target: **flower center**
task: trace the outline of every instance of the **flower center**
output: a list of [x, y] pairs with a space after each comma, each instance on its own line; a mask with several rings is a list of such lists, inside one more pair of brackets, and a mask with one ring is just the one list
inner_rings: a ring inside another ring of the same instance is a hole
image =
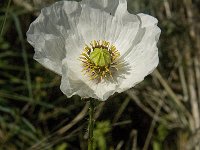
[[102, 47], [100, 48], [95, 48], [93, 52], [90, 53], [90, 58], [93, 63], [97, 66], [103, 67], [105, 66], [109, 66], [111, 63], [111, 56], [107, 49], [103, 49]]
[[120, 55], [119, 51], [117, 50], [115, 46], [104, 40], [101, 40], [97, 41], [95, 40], [90, 43], [90, 47], [89, 45], [85, 45], [84, 50], [79, 58], [81, 59], [83, 70], [81, 71], [86, 73], [84, 74], [89, 76], [91, 80], [97, 80], [99, 83], [104, 78], [110, 77], [113, 78], [112, 76], [113, 70], [117, 70], [116, 66], [118, 59]]

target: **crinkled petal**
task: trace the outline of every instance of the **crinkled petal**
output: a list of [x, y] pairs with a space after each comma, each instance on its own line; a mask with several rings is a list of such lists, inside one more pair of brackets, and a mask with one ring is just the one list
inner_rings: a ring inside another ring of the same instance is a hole
[[127, 10], [127, 0], [119, 0], [119, 2], [118, 6], [115, 11], [115, 16], [119, 16], [117, 17], [122, 16], [125, 14], [127, 14], [125, 15], [129, 14]]
[[[158, 57], [157, 42], [160, 34], [160, 30], [157, 26], [157, 21], [155, 18], [148, 15], [142, 14], [134, 15], [127, 12], [127, 0], [83, 0], [80, 4], [76, 2], [62, 1], [42, 10], [40, 15], [31, 25], [27, 35], [29, 43], [35, 47], [35, 53], [34, 58], [46, 67], [62, 75], [61, 85], [60, 87], [63, 93], [69, 97], [76, 95], [86, 98], [90, 97], [101, 100], [107, 100], [109, 96], [110, 96], [116, 92], [122, 92], [132, 87], [139, 82], [143, 80], [145, 76], [152, 72], [158, 64]], [[108, 80], [103, 80], [99, 83], [89, 79], [88, 75], [82, 72], [82, 63], [79, 59], [85, 44], [89, 44], [92, 40], [105, 40], [116, 46], [121, 55], [121, 60], [125, 62], [124, 68], [120, 69], [113, 74], [114, 79]]]
[[65, 40], [69, 35], [69, 30], [73, 29], [76, 23], [74, 18], [76, 18], [80, 15], [81, 9], [80, 5], [76, 2], [62, 1], [54, 4], [49, 7], [43, 8], [41, 11], [41, 13], [35, 21], [31, 24], [29, 29], [27, 33], [27, 39], [30, 44], [35, 48], [35, 53], [34, 58], [43, 65], [47, 68], [59, 74], [61, 74], [61, 66], [62, 60], [65, 56], [66, 55], [65, 44]]
[[88, 6], [96, 9], [100, 9], [112, 15], [114, 15], [119, 3], [119, 1], [122, 1], [120, 0], [83, 0], [82, 3], [83, 4], [89, 5]]
[[141, 13], [137, 14], [137, 17], [138, 15], [141, 20], [141, 27], [143, 28], [155, 26], [157, 25], [158, 21], [155, 17], [154, 17], [146, 14]]
[[111, 96], [115, 91], [117, 84], [113, 82], [108, 82], [104, 81], [100, 83], [98, 83], [94, 81], [89, 79], [87, 75], [84, 75], [84, 72], [82, 72], [81, 63], [80, 61], [73, 60], [69, 58], [65, 58], [63, 61], [63, 64], [61, 85], [60, 87], [62, 92], [69, 97], [70, 97], [74, 95], [78, 95], [83, 98], [89, 98], [89, 97], [97, 99], [103, 101], [107, 100], [109, 96]]
[[[63, 64], [63, 68], [67, 66], [68, 69], [63, 69], [62, 84], [61, 89], [67, 96], [71, 96], [76, 94], [86, 98], [91, 97], [96, 98], [100, 100], [105, 100], [115, 92], [121, 92], [127, 89], [132, 87], [139, 82], [157, 66], [158, 62], [157, 53], [157, 49], [156, 45], [159, 35], [160, 30], [157, 31], [158, 27], [156, 26], [157, 20], [150, 20], [150, 25], [147, 19], [155, 19], [152, 17], [141, 14], [137, 16], [130, 14], [126, 11], [123, 15], [113, 16], [98, 9], [90, 8], [87, 6], [83, 6], [81, 15], [79, 21], [78, 26], [78, 30], [87, 45], [93, 40], [104, 39], [114, 44], [120, 52], [123, 59], [129, 64], [124, 71], [118, 72], [118, 82], [108, 81], [97, 83], [90, 81], [86, 75], [82, 71], [81, 62], [77, 60], [83, 50], [84, 43], [79, 43], [77, 46], [78, 40], [76, 43], [76, 35], [72, 38], [68, 38], [66, 41], [66, 49], [70, 51], [68, 51], [69, 56], [66, 56], [66, 59]], [[68, 72], [73, 75], [73, 80], [67, 76]], [[66, 87], [73, 89], [73, 91], [69, 92]], [[67, 84], [70, 83], [70, 86], [66, 86]], [[147, 67], [148, 64], [151, 67]], [[72, 82], [75, 80], [77, 82]]]
[[124, 15], [122, 14], [127, 12], [127, 0], [83, 0], [82, 3], [83, 4], [89, 5], [88, 6], [96, 9], [100, 9], [112, 15]]
[[[94, 92], [91, 88], [82, 81], [79, 77], [79, 73], [81, 73], [76, 69], [80, 69], [76, 67], [76, 65], [72, 67], [72, 66], [69, 65], [69, 60], [65, 59], [63, 60], [62, 69], [62, 75], [61, 84], [60, 88], [63, 93], [68, 97], [70, 97], [74, 95], [78, 95], [83, 98], [89, 98], [90, 96], [96, 98], [98, 98], [93, 96], [95, 95], [92, 95]], [[74, 62], [72, 61], [71, 61], [72, 63]]]
[[133, 43], [135, 44], [129, 48], [129, 49], [122, 57], [129, 65], [131, 69], [130, 68], [129, 74], [125, 74], [124, 79], [121, 80], [117, 92], [122, 92], [132, 87], [143, 80], [145, 76], [146, 76], [152, 72], [157, 66], [159, 61], [157, 44], [159, 37], [161, 31], [157, 25], [157, 19], [148, 15], [142, 14], [138, 14], [141, 20], [141, 32], [140, 30], [141, 36], [139, 33], [138, 36], [137, 43]]
[[79, 20], [79, 22], [77, 27], [79, 32], [82, 36], [83, 37], [86, 44], [89, 44], [91, 41], [96, 40], [104, 40], [108, 41], [113, 44], [119, 49], [126, 50], [125, 47], [128, 48], [132, 45], [132, 43], [136, 36], [139, 29], [140, 23], [140, 21], [136, 15], [131, 15], [128, 13], [126, 13], [122, 16], [113, 16], [99, 9], [90, 8], [89, 6], [85, 5], [83, 6], [82, 7], [82, 11]]

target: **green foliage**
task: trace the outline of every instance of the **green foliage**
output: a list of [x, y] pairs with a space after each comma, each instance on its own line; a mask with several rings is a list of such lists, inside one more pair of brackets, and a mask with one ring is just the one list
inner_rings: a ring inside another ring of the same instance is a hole
[[0, 49], [5, 50], [10, 48], [10, 43], [6, 41], [4, 41], [6, 40], [2, 38], [4, 37], [0, 37]]
[[[199, 58], [199, 43], [200, 39], [199, 34], [199, 26], [198, 17], [200, 4], [198, 0], [189, 1], [159, 0], [128, 0], [128, 8], [130, 13], [145, 13], [150, 14], [158, 18], [158, 25], [162, 31], [159, 46], [159, 50], [160, 62], [158, 67], [159, 71], [155, 71], [153, 75], [148, 77], [141, 84], [123, 94], [117, 94], [112, 97], [105, 103], [98, 103], [95, 114], [97, 120], [94, 132], [95, 142], [96, 149], [103, 150], [111, 149], [122, 150], [127, 150], [137, 148], [142, 149], [147, 140], [144, 138], [148, 134], [151, 123], [150, 117], [155, 119], [156, 125], [152, 127], [154, 130], [147, 147], [156, 150], [183, 150], [186, 145], [194, 148], [200, 140], [196, 134], [198, 130], [195, 126], [199, 121], [194, 119], [198, 113], [196, 114], [200, 97]], [[82, 100], [77, 96], [67, 99], [59, 89], [60, 83], [60, 77], [42, 66], [33, 60], [34, 49], [26, 42], [26, 33], [30, 24], [38, 14], [41, 8], [54, 2], [54, 0], [49, 0], [45, 1], [39, 0], [35, 1], [31, 0], [13, 1], [9, 0], [0, 2], [0, 29], [1, 33], [0, 40], [0, 150], [71, 150], [87, 149], [87, 110], [86, 100]], [[163, 103], [158, 117], [154, 117], [161, 100]], [[133, 135], [133, 130], [137, 132]]]
[[157, 134], [153, 135], [155, 136], [153, 142], [153, 150], [163, 150], [164, 149], [163, 145], [164, 146], [163, 142], [164, 142], [166, 138], [169, 133], [169, 131], [165, 125], [161, 124], [160, 123], [157, 129]]
[[56, 146], [55, 150], [67, 150], [68, 145], [66, 144], [68, 143], [63, 143], [61, 144], [57, 146]]
[[101, 122], [96, 122], [96, 126], [94, 130], [94, 141], [95, 145], [94, 146], [96, 150], [98, 148], [100, 150], [107, 150], [107, 142], [108, 140], [107, 135], [110, 131], [111, 129], [111, 125], [109, 121], [105, 121]]

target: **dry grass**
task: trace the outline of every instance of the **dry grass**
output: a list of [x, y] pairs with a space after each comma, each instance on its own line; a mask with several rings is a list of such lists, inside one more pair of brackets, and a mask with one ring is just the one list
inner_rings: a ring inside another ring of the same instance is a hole
[[[129, 11], [133, 13], [144, 12], [157, 17], [159, 21], [159, 25], [162, 30], [159, 46], [160, 63], [156, 71], [144, 81], [132, 89], [122, 94], [115, 95], [105, 103], [97, 103], [96, 115], [97, 125], [94, 132], [98, 135], [95, 142], [97, 148], [102, 149], [119, 150], [123, 149], [128, 150], [134, 150], [139, 149], [146, 150], [150, 149], [157, 150], [200, 150], [200, 41], [200, 2], [197, 0], [184, 0], [180, 1], [168, 0], [152, 0], [148, 1], [144, 0], [129, 0]], [[59, 90], [60, 77], [49, 71], [44, 69], [41, 65], [32, 60], [33, 52], [33, 48], [28, 45], [25, 38], [25, 34], [29, 25], [38, 14], [40, 8], [54, 1], [26, 0], [13, 0], [10, 5], [8, 0], [0, 5], [0, 23], [1, 27], [0, 48], [0, 149], [13, 150], [21, 149], [42, 150], [86, 149], [87, 139], [87, 105], [85, 101], [76, 96], [68, 100]]]

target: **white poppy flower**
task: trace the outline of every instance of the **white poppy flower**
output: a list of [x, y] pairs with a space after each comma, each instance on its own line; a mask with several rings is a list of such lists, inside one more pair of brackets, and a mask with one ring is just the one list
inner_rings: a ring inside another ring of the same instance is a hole
[[62, 76], [61, 85], [60, 87], [63, 93], [69, 97], [76, 94], [84, 98], [92, 97], [101, 100], [107, 100], [109, 96], [110, 96], [116, 92], [120, 93], [134, 86], [141, 81], [156, 68], [159, 62], [157, 44], [161, 32], [157, 25], [157, 19], [151, 16], [142, 13], [137, 15], [131, 14], [127, 11], [127, 0], [83, 0], [82, 2], [68, 1], [63, 1], [57, 2], [49, 7], [41, 9], [41, 13], [35, 21], [31, 24], [27, 34], [27, 40], [35, 49], [34, 59], [36, 60], [47, 68]]

